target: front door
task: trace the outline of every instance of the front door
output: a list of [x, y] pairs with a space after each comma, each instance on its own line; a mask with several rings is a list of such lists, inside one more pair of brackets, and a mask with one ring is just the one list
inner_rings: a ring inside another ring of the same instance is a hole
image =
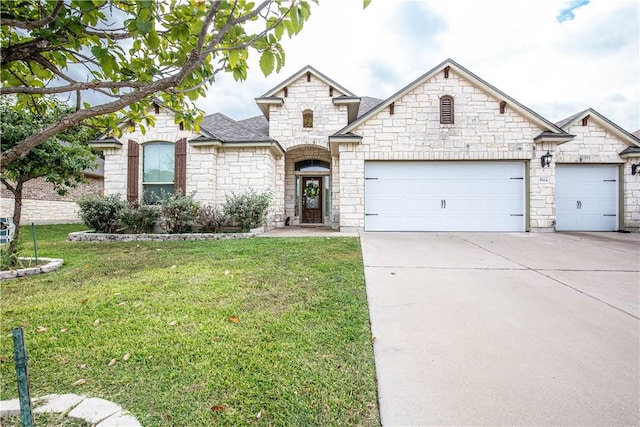
[[301, 223], [310, 223], [314, 224], [323, 222], [322, 213], [322, 177], [302, 177], [302, 211], [301, 215], [302, 219]]

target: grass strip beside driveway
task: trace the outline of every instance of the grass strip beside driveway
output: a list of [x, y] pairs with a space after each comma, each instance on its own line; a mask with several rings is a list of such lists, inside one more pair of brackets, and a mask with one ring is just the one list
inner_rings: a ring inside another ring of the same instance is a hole
[[[66, 234], [83, 226], [38, 226], [39, 256], [63, 258], [66, 264], [56, 273], [2, 282], [2, 332], [0, 352], [5, 362], [0, 364], [2, 400], [17, 397], [12, 352], [11, 328], [24, 324], [29, 354], [32, 397], [52, 393], [75, 393], [114, 401], [133, 413], [143, 425], [191, 426], [208, 425], [379, 425], [374, 364], [360, 246], [357, 238], [312, 238], [177, 242], [66, 243]], [[29, 229], [24, 229], [23, 253], [29, 253]]]

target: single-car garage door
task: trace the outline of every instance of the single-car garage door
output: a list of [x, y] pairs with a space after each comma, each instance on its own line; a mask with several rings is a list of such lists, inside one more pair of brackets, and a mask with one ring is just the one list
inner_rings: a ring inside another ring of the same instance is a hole
[[556, 230], [563, 231], [614, 231], [618, 229], [618, 167], [614, 165], [567, 165], [557, 164], [556, 169]]
[[525, 231], [525, 168], [523, 162], [446, 162], [373, 161], [365, 163], [365, 231]]

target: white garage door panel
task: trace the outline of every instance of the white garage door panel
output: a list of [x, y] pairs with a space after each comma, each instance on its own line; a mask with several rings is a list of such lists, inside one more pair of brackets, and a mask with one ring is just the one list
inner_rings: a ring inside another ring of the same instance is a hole
[[614, 231], [618, 229], [618, 169], [616, 165], [556, 165], [556, 229], [560, 231]]
[[524, 231], [524, 164], [520, 162], [367, 162], [365, 166], [365, 229], [369, 231]]

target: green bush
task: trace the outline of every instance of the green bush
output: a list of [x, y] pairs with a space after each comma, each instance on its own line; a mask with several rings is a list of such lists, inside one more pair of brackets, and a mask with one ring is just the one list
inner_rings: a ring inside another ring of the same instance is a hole
[[226, 219], [221, 209], [215, 206], [209, 205], [203, 205], [199, 207], [195, 220], [196, 226], [198, 226], [201, 233], [215, 233], [220, 231], [226, 224]]
[[160, 214], [159, 225], [164, 231], [171, 234], [180, 233], [191, 233], [195, 224], [195, 220], [199, 207], [199, 203], [194, 199], [193, 194], [187, 195], [174, 194], [167, 197], [162, 200], [160, 206]]
[[226, 197], [226, 201], [223, 207], [223, 213], [232, 224], [238, 226], [242, 232], [246, 232], [253, 228], [255, 228], [264, 224], [265, 218], [273, 196], [269, 192], [257, 193], [250, 189], [249, 191], [242, 194], [234, 194]]
[[152, 233], [155, 225], [159, 217], [159, 212], [157, 208], [148, 205], [136, 206], [130, 205], [122, 210], [118, 216], [119, 224], [118, 232], [139, 234], [142, 233]]
[[120, 213], [129, 206], [127, 202], [121, 199], [119, 195], [102, 196], [96, 195], [89, 195], [81, 198], [78, 202], [80, 209], [80, 217], [87, 226], [100, 233], [115, 233], [118, 228], [118, 221]]

